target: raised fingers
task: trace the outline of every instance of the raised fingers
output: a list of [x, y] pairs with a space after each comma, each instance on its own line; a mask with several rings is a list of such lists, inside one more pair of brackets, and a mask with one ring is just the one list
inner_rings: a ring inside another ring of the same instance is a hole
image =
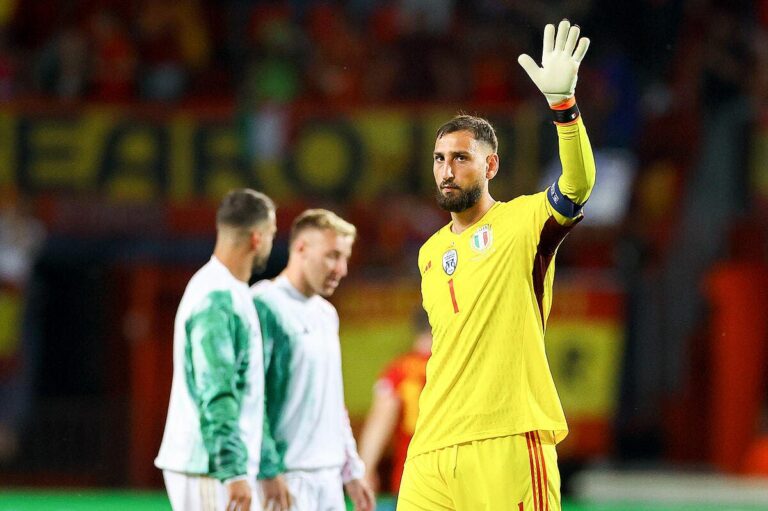
[[590, 41], [587, 37], [582, 37], [579, 42], [577, 47], [573, 55], [574, 60], [578, 63], [580, 63], [584, 57], [589, 47]]
[[565, 44], [564, 51], [568, 56], [572, 55], [577, 44], [578, 39], [580, 32], [580, 28], [577, 24], [570, 27], [568, 32], [568, 36]]
[[554, 51], [562, 51], [564, 50], [570, 27], [571, 27], [570, 23], [567, 19], [563, 19], [558, 26], [555, 42]]
[[547, 24], [544, 29], [543, 44], [543, 54], [551, 53], [554, 49], [555, 43], [555, 27], [551, 24]]

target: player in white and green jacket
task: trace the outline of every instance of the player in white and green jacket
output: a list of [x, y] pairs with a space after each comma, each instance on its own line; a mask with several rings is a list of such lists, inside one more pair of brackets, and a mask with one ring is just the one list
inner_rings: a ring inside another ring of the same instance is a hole
[[254, 190], [242, 189], [230, 192], [223, 200], [217, 212], [217, 238], [213, 256], [191, 279], [180, 302], [174, 325], [174, 372], [166, 427], [156, 464], [163, 472], [173, 511], [221, 510], [250, 511], [259, 462], [264, 403], [263, 349], [258, 319], [247, 284], [253, 271], [264, 266], [270, 253], [276, 228], [274, 205], [268, 197]]
[[365, 469], [356, 449], [344, 403], [339, 336], [339, 320], [335, 308], [324, 298], [331, 295], [347, 272], [347, 264], [356, 232], [353, 226], [327, 210], [308, 210], [295, 219], [291, 234], [289, 263], [278, 279], [258, 283], [252, 288], [263, 335], [266, 375], [265, 386], [266, 411], [259, 478], [261, 482], [262, 500], [267, 509], [283, 511], [343, 511], [345, 507], [343, 491], [344, 486], [358, 511], [374, 510], [375, 498], [364, 478]]

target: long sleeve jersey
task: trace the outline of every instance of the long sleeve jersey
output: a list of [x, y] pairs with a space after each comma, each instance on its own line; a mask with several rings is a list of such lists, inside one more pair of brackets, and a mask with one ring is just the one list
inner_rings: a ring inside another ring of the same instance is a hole
[[364, 466], [358, 455], [344, 404], [338, 315], [334, 307], [321, 296], [307, 297], [294, 288], [286, 277], [278, 277], [274, 282], [259, 282], [252, 289], [264, 341], [266, 411], [259, 478], [270, 478], [287, 471], [339, 467], [345, 482], [364, 476]]
[[158, 468], [192, 474], [205, 475], [223, 480], [246, 475], [255, 477], [258, 471], [264, 407], [264, 379], [261, 335], [258, 320], [247, 284], [236, 279], [218, 259], [213, 258], [190, 279], [178, 309], [174, 325], [173, 378], [169, 408], [163, 440], [155, 463]]
[[580, 118], [573, 123], [557, 126], [563, 174], [548, 190], [504, 202], [497, 202], [472, 226], [456, 235], [450, 223], [433, 235], [422, 247], [419, 254], [423, 306], [429, 317], [433, 335], [432, 355], [427, 365], [426, 385], [419, 399], [419, 414], [408, 457], [460, 443], [539, 430], [553, 431], [558, 442], [567, 435], [567, 424], [548, 364], [544, 341], [547, 319], [551, 308], [555, 257], [559, 245], [582, 216], [577, 207], [570, 207], [571, 214], [562, 214], [558, 209], [568, 212], [568, 200], [579, 207], [588, 199], [595, 181], [594, 159], [585, 129]]

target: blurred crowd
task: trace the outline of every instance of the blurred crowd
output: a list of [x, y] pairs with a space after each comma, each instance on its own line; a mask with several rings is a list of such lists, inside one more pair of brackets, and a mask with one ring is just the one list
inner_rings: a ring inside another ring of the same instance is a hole
[[[36, 96], [116, 102], [139, 100], [176, 101], [240, 97], [250, 101], [290, 102], [304, 100], [358, 103], [425, 101], [487, 103], [517, 101], [533, 93], [515, 63], [518, 53], [537, 52], [540, 26], [567, 17], [581, 24], [595, 42], [582, 79], [592, 86], [579, 92], [593, 96], [600, 110], [589, 112], [593, 118], [598, 114], [620, 116], [625, 126], [612, 136], [627, 136], [636, 115], [616, 106], [633, 107], [636, 98], [643, 96], [643, 108], [652, 113], [670, 106], [714, 101], [747, 91], [765, 100], [768, 10], [764, 1], [660, 0], [637, 2], [628, 18], [620, 3], [605, 0], [545, 1], [486, 0], [475, 2], [448, 0], [352, 0], [345, 2], [310, 0], [257, 1], [241, 0], [56, 0], [45, 2], [8, 1], [0, 12], [0, 99]], [[758, 70], [749, 81], [743, 79], [748, 69]]]
[[761, 0], [646, 0], [632, 4], [632, 17], [627, 17], [624, 4], [608, 0], [548, 1], [484, 0], [472, 3], [452, 0], [273, 0], [53, 0], [41, 3], [7, 0], [0, 11], [0, 101], [34, 98], [114, 103], [235, 104], [242, 112], [267, 112], [274, 106], [320, 105], [326, 108], [372, 105], [442, 104], [488, 112], [496, 105], [512, 106], [529, 99], [541, 101], [515, 60], [524, 51], [538, 58], [541, 25], [566, 17], [580, 24], [594, 43], [580, 73], [579, 98], [595, 148], [628, 148], [640, 164], [633, 194], [641, 224], [628, 221], [655, 248], [665, 248], [675, 224], [669, 221], [700, 143], [702, 122], [721, 106], [735, 100], [749, 101], [749, 108], [758, 113], [768, 104], [768, 2]]

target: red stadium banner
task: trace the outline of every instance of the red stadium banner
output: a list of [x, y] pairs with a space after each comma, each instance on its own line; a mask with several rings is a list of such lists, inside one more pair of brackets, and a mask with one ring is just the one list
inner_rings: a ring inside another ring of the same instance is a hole
[[613, 446], [612, 424], [618, 403], [621, 366], [624, 347], [624, 295], [618, 283], [608, 278], [593, 278], [559, 275], [555, 281], [553, 307], [548, 322], [546, 335], [547, 353], [555, 382], [571, 431], [559, 448], [559, 455], [564, 458], [587, 458], [609, 454]]
[[340, 337], [342, 345], [342, 362], [346, 403], [352, 420], [360, 421], [368, 411], [373, 393], [373, 384], [385, 366], [394, 358], [410, 350], [414, 337], [412, 321], [416, 309], [421, 306], [421, 296], [417, 281], [404, 279], [396, 282], [380, 282], [357, 279], [344, 282], [333, 298], [340, 317]]

